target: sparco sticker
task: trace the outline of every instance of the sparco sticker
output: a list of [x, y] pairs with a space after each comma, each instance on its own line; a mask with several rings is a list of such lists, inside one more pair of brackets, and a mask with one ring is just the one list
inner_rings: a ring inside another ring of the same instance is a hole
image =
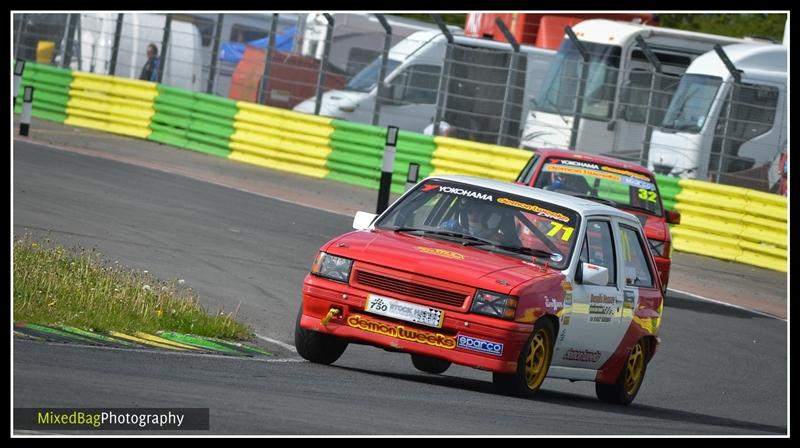
[[565, 354], [563, 358], [565, 360], [594, 363], [600, 359], [601, 353], [598, 351], [569, 349]]
[[494, 342], [470, 337], [461, 335], [457, 339], [459, 348], [485, 353], [497, 356], [502, 356], [504, 346], [502, 343]]

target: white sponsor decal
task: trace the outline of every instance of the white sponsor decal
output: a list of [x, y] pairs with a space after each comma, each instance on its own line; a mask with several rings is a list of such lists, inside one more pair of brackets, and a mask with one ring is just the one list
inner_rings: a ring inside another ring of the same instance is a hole
[[368, 312], [437, 328], [441, 328], [444, 316], [444, 312], [438, 309], [414, 304], [373, 294], [369, 294], [365, 306], [365, 311]]
[[485, 194], [474, 191], [468, 190], [462, 188], [458, 188], [447, 186], [440, 186], [438, 191], [445, 193], [453, 194], [480, 199], [488, 201], [493, 201], [493, 196], [489, 194]]
[[565, 165], [577, 166], [592, 169], [599, 170], [599, 166], [593, 163], [583, 162], [579, 161], [562, 159], [561, 161], [560, 159], [560, 164]]

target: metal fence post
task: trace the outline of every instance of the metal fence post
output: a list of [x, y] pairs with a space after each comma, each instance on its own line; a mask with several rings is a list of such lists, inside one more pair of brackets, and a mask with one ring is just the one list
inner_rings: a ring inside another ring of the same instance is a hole
[[319, 115], [321, 107], [324, 81], [325, 81], [325, 73], [327, 69], [327, 64], [330, 51], [330, 47], [332, 44], [332, 39], [334, 24], [334, 19], [332, 15], [325, 12], [323, 15], [328, 23], [325, 38], [322, 60], [320, 66], [319, 75], [316, 89], [315, 110], [314, 115]]
[[651, 78], [650, 88], [648, 94], [648, 105], [646, 109], [645, 126], [645, 134], [639, 163], [646, 166], [649, 155], [650, 142], [652, 137], [653, 127], [650, 121], [651, 115], [651, 109], [653, 106], [653, 97], [657, 76], [662, 76], [662, 67], [660, 62], [651, 50], [648, 45], [644, 40], [641, 35], [637, 35], [635, 39], [649, 61], [653, 67], [653, 71]]
[[391, 46], [392, 29], [386, 20], [383, 14], [374, 14], [384, 29], [385, 31], [384, 46], [381, 58], [381, 63], [377, 83], [377, 93], [373, 110], [372, 125], [376, 126], [379, 124], [383, 87], [386, 75], [386, 71], [389, 51]]
[[721, 176], [724, 155], [728, 138], [728, 131], [731, 112], [734, 106], [734, 101], [735, 91], [738, 86], [738, 83], [732, 83], [729, 93], [728, 106], [726, 110], [725, 121], [723, 128], [723, 132], [719, 155], [718, 165], [717, 170], [716, 181], [718, 184]]
[[16, 33], [14, 41], [14, 55], [15, 57], [19, 55], [19, 48], [21, 36], [23, 32], [25, 26], [25, 22], [27, 19], [27, 14], [23, 12], [20, 16], [19, 24]]
[[211, 94], [213, 93], [215, 79], [218, 68], [217, 69], [219, 54], [219, 49], [221, 41], [221, 32], [224, 18], [224, 14], [220, 13], [217, 16], [217, 22], [215, 25], [214, 39], [209, 70], [209, 76], [206, 91], [206, 93]]
[[65, 31], [64, 42], [64, 48], [62, 52], [62, 68], [69, 68], [71, 62], [72, 54], [72, 49], [74, 42], [74, 37], [76, 25], [74, 18], [75, 14], [68, 14], [66, 27]]
[[500, 17], [497, 17], [495, 22], [497, 26], [511, 45], [514, 52], [510, 54], [508, 72], [506, 80], [504, 96], [498, 132], [497, 145], [502, 145], [508, 126], [507, 122], [508, 118], [509, 99], [512, 86], [513, 74], [516, 67], [516, 62], [520, 50], [520, 46], [513, 35], [508, 29]]
[[171, 29], [171, 24], [172, 18], [171, 14], [167, 13], [165, 22], [160, 55], [157, 79], [157, 83], [162, 83], [163, 79], [164, 72], [168, 54], [167, 50], [168, 46]]
[[439, 127], [447, 100], [447, 84], [445, 81], [445, 77], [450, 68], [451, 50], [454, 39], [449, 30], [444, 23], [439, 14], [431, 14], [432, 18], [445, 36], [447, 41], [445, 55], [440, 76], [438, 90], [436, 109], [433, 126], [433, 136], [439, 135]]
[[279, 14], [273, 14], [270, 29], [264, 69], [259, 90], [258, 99], [258, 104], [264, 104], [266, 103], [269, 80], [275, 44], [278, 22], [278, 18]]
[[728, 136], [727, 136], [731, 111], [734, 106], [734, 93], [741, 83], [741, 71], [737, 69], [727, 56], [721, 45], [717, 44], [712, 47], [731, 75], [733, 82], [731, 86], [730, 93], [723, 132], [722, 143], [721, 141], [716, 181], [718, 183], [721, 175], [724, 155]]
[[119, 48], [123, 26], [124, 20], [124, 14], [120, 12], [117, 16], [114, 39], [113, 41], [112, 52], [109, 64], [109, 75], [115, 75], [118, 56]]
[[588, 52], [569, 26], [565, 26], [565, 32], [570, 40], [579, 52], [583, 60], [582, 63], [581, 72], [573, 117], [573, 123], [570, 135], [570, 141], [569, 148], [576, 151], [578, 133], [580, 121], [580, 115], [583, 105], [583, 97], [585, 94], [585, 86], [588, 75], [588, 66], [590, 57]]

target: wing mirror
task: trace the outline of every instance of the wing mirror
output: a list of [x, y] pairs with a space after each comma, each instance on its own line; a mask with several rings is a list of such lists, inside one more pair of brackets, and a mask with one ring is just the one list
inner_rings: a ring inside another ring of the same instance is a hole
[[358, 211], [354, 217], [353, 226], [354, 230], [365, 230], [369, 228], [372, 222], [378, 215], [362, 211]]
[[681, 215], [679, 212], [675, 211], [666, 211], [666, 222], [669, 224], [680, 224], [681, 219]]
[[575, 281], [582, 284], [587, 284], [599, 286], [606, 286], [608, 283], [609, 272], [606, 267], [584, 262], [582, 262], [576, 275]]

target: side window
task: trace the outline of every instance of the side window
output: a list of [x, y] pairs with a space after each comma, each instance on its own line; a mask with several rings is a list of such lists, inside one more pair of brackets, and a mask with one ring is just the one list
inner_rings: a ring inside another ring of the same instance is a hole
[[611, 232], [610, 223], [603, 221], [588, 221], [587, 226], [586, 238], [583, 243], [580, 258], [581, 262], [586, 262], [607, 268], [609, 272], [609, 280], [607, 286], [614, 286], [617, 284], [616, 277], [616, 259], [612, 233]]
[[393, 80], [392, 83], [395, 87], [395, 99], [404, 103], [427, 104], [436, 104], [438, 92], [439, 76], [442, 69], [438, 66], [421, 64], [408, 67], [405, 71]]
[[517, 182], [523, 183], [525, 185], [531, 185], [531, 179], [534, 173], [534, 169], [538, 156], [535, 152], [527, 164], [523, 169], [517, 178]]
[[634, 229], [624, 225], [620, 225], [620, 236], [623, 255], [625, 285], [650, 288], [654, 287], [652, 272], [646, 256], [645, 247], [643, 241], [638, 232]]

